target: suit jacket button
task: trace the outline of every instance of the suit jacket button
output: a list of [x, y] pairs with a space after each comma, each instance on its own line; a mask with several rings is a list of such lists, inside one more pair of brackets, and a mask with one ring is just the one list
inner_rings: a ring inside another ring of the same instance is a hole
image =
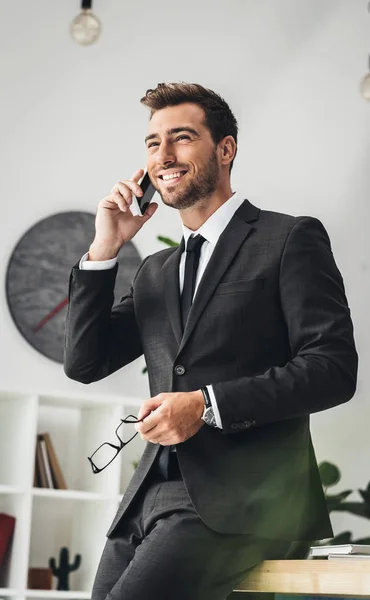
[[232, 428], [230, 429], [238, 429], [239, 427], [239, 423], [231, 423], [230, 427]]
[[180, 375], [184, 375], [185, 371], [186, 371], [184, 366], [182, 365], [176, 365], [174, 370], [176, 374], [177, 375], [182, 376]]

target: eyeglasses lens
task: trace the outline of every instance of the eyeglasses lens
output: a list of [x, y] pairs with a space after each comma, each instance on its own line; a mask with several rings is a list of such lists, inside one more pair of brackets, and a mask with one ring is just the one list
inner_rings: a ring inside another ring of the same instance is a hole
[[117, 449], [105, 443], [96, 451], [92, 457], [93, 462], [98, 469], [102, 469], [103, 468], [114, 459], [117, 454]]
[[138, 434], [134, 426], [136, 421], [136, 417], [132, 417], [132, 423], [130, 419], [120, 424], [116, 431], [118, 437], [114, 444], [105, 443], [99, 448], [96, 451], [91, 458], [94, 464], [99, 470], [102, 469], [110, 463], [116, 456], [120, 450], [121, 442], [125, 445]]

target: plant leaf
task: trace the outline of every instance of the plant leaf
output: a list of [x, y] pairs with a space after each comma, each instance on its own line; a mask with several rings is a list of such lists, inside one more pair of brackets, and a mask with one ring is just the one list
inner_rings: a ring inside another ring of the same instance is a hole
[[351, 543], [352, 535], [352, 534], [349, 530], [335, 536], [330, 540], [329, 545], [338, 545], [342, 544]]
[[370, 510], [368, 506], [363, 503], [359, 502], [341, 502], [334, 510], [338, 511], [347, 512], [352, 514], [370, 519]]
[[157, 236], [158, 241], [160, 241], [166, 244], [171, 247], [174, 247], [179, 245], [179, 243], [174, 241], [170, 238], [163, 236], [159, 236], [161, 235]]
[[366, 537], [368, 538], [361, 538], [353, 541], [352, 543], [361, 544], [370, 545], [370, 537]]
[[334, 464], [324, 461], [319, 464], [319, 471], [322, 484], [325, 487], [329, 487], [335, 485], [341, 479], [341, 474], [338, 468]]
[[340, 493], [336, 495], [326, 495], [326, 501], [328, 509], [329, 512], [337, 509], [338, 505], [339, 505], [351, 494], [353, 490], [348, 490]]
[[291, 542], [291, 543], [287, 552], [284, 556], [284, 560], [291, 560], [306, 559], [309, 554], [311, 542], [295, 542]]
[[366, 504], [370, 505], [370, 492], [366, 490], [361, 490], [359, 489], [358, 491]]

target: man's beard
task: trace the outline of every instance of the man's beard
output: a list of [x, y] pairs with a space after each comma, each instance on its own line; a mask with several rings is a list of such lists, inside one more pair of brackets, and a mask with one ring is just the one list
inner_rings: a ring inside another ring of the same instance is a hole
[[[182, 191], [176, 191], [177, 185], [163, 190], [163, 188], [156, 188], [160, 194], [163, 202], [168, 206], [181, 210], [189, 208], [195, 205], [201, 200], [209, 197], [215, 192], [219, 178], [219, 169], [217, 159], [217, 153], [215, 148], [207, 163], [189, 183]], [[171, 165], [171, 169], [176, 168]]]

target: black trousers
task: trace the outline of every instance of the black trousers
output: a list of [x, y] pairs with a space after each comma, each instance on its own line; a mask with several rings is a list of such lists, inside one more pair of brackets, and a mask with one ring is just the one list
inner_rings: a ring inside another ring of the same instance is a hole
[[181, 477], [176, 456], [171, 454], [171, 466], [168, 479], [164, 480], [155, 464], [134, 503], [125, 514], [113, 536], [107, 539], [97, 572], [91, 600], [225, 600], [252, 567], [264, 560], [283, 558], [289, 546], [290, 542], [258, 539], [249, 535], [221, 534], [207, 527], [194, 509]]

